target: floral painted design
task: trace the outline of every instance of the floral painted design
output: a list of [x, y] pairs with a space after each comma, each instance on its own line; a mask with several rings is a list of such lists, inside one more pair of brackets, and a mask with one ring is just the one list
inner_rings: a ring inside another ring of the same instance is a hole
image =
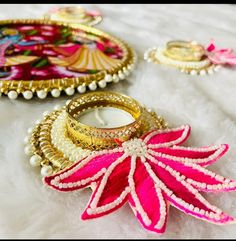
[[235, 221], [235, 219], [208, 202], [199, 192], [214, 192], [231, 191], [236, 189], [236, 182], [208, 170], [205, 167], [211, 164], [220, 158], [227, 152], [228, 148], [227, 144], [209, 146], [198, 148], [184, 147], [180, 145], [186, 141], [190, 133], [190, 127], [186, 125], [173, 129], [159, 130], [150, 132], [139, 138], [135, 138], [122, 143], [116, 149], [98, 151], [76, 163], [67, 169], [51, 176], [45, 177], [44, 181], [49, 186], [59, 191], [68, 192], [84, 188], [89, 186], [93, 188], [93, 192], [85, 210], [81, 217], [85, 219], [97, 218], [113, 212], [128, 202], [137, 218], [145, 229], [158, 233], [163, 233], [166, 228], [169, 204], [173, 206], [185, 213], [200, 219], [217, 224], [227, 224]]
[[[102, 70], [112, 68], [118, 64], [124, 56], [121, 48], [107, 38], [95, 36], [92, 34], [87, 34], [81, 30], [76, 30], [77, 32], [72, 34], [70, 27], [53, 25], [37, 24], [9, 24], [0, 26], [0, 79], [25, 80], [43, 80], [52, 78], [75, 77], [83, 75], [87, 75], [97, 73]], [[18, 71], [17, 75], [13, 73], [16, 69], [24, 69], [24, 72]], [[59, 71], [56, 69], [63, 70], [63, 74]], [[53, 69], [53, 76], [51, 71]]]

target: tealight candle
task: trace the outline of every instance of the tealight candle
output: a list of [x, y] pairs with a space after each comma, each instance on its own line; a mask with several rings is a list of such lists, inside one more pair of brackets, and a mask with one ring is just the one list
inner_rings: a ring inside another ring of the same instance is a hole
[[97, 150], [117, 146], [117, 141], [125, 141], [136, 135], [141, 125], [141, 117], [143, 109], [138, 102], [130, 97], [114, 92], [106, 92], [100, 91], [84, 94], [70, 102], [66, 109], [68, 117], [67, 126], [69, 136], [79, 145], [89, 149], [93, 149]]
[[130, 124], [135, 121], [135, 120], [131, 114], [121, 109], [112, 107], [99, 107], [101, 108], [90, 109], [83, 112], [78, 116], [78, 121], [86, 125], [98, 128], [113, 128], [122, 126]]

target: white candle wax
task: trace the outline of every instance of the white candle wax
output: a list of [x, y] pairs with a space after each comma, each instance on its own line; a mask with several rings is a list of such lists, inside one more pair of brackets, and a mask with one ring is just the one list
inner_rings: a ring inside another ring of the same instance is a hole
[[133, 116], [129, 113], [121, 109], [116, 108], [112, 107], [100, 107], [98, 108], [90, 109], [83, 112], [78, 116], [78, 121], [86, 125], [98, 128], [114, 128], [119, 127], [130, 124], [131, 123], [135, 120]]

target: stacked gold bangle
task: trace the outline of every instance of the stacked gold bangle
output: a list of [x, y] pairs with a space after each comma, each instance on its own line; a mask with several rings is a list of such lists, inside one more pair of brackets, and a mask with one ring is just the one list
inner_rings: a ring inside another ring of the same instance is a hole
[[[120, 94], [112, 92], [97, 92], [95, 93], [91, 93], [85, 94], [81, 96], [76, 99], [72, 100], [66, 109], [68, 114], [68, 119], [67, 126], [69, 135], [74, 141], [83, 146], [90, 149], [98, 149], [109, 148], [113, 147], [117, 145], [116, 139], [121, 141], [125, 141], [135, 136], [137, 133], [141, 125], [141, 117], [143, 110], [139, 103], [135, 100], [127, 96]], [[89, 109], [101, 107], [107, 107], [107, 106], [116, 108], [121, 109], [129, 113], [133, 116], [134, 120], [133, 122], [127, 125], [114, 128], [98, 128], [86, 125], [78, 121], [79, 114]]]
[[194, 42], [180, 41], [169, 41], [166, 45], [166, 49], [164, 52], [165, 55], [173, 59], [176, 59], [182, 61], [200, 61], [204, 55], [205, 53], [204, 47]]

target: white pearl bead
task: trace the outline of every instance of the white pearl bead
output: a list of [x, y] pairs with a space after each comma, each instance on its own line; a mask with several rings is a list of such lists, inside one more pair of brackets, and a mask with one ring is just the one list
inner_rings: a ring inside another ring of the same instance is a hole
[[56, 98], [60, 96], [61, 93], [59, 89], [54, 89], [52, 90], [51, 91], [51, 95]]
[[220, 65], [216, 65], [214, 68], [214, 71], [218, 72], [220, 70], [221, 66]]
[[125, 79], [126, 76], [125, 75], [123, 72], [119, 72], [118, 75], [121, 80]]
[[28, 144], [29, 140], [29, 137], [27, 135], [23, 140], [24, 144]]
[[26, 155], [33, 155], [33, 149], [31, 145], [27, 145], [26, 147], [25, 145], [24, 151]]
[[80, 93], [84, 93], [86, 90], [86, 86], [85, 85], [81, 85], [77, 87], [77, 91]]
[[56, 105], [54, 108], [54, 110], [60, 110], [61, 108], [61, 106], [60, 105]]
[[24, 98], [28, 100], [32, 98], [33, 96], [33, 95], [32, 91], [28, 90], [24, 91], [23, 94]]
[[45, 177], [46, 176], [48, 176], [52, 174], [52, 167], [50, 166], [43, 166], [41, 169], [41, 175]]
[[11, 90], [8, 94], [8, 97], [13, 100], [17, 98], [18, 97], [18, 93], [17, 92], [12, 90], [12, 92]]
[[208, 69], [208, 74], [213, 74], [213, 69]]
[[44, 113], [43, 111], [43, 115], [44, 117], [50, 114], [50, 112], [49, 111], [45, 111]]
[[123, 72], [126, 77], [129, 76], [130, 73], [126, 68]]
[[30, 159], [30, 164], [35, 167], [38, 166], [40, 166], [40, 161], [41, 163], [42, 159], [39, 155], [33, 155]]
[[106, 86], [106, 81], [104, 80], [102, 80], [98, 82], [99, 87], [101, 88], [105, 88]]
[[96, 81], [95, 83], [94, 81], [89, 84], [89, 89], [92, 90], [92, 91], [97, 89]]
[[111, 81], [113, 80], [111, 75], [107, 74], [104, 79], [105, 79], [105, 81], [109, 83], [109, 82], [113, 82]]
[[43, 90], [39, 90], [38, 92], [37, 90], [37, 94], [38, 98], [43, 99], [45, 99], [47, 95], [47, 92]]
[[113, 82], [115, 83], [118, 83], [119, 82], [119, 78], [118, 75], [114, 74], [112, 78], [113, 78]]
[[32, 126], [31, 128], [28, 128], [27, 132], [28, 134], [32, 134], [33, 130]]
[[206, 69], [205, 71], [204, 69], [200, 71], [200, 75], [203, 75], [201, 76], [206, 75]]
[[72, 87], [69, 87], [65, 89], [66, 94], [69, 96], [73, 95], [75, 91], [76, 90]]
[[136, 65], [132, 64], [128, 66], [128, 68], [131, 72], [135, 67], [135, 66]]
[[37, 125], [41, 123], [41, 120], [36, 120], [35, 123]]
[[192, 75], [196, 75], [197, 73], [197, 71], [195, 70], [191, 70], [190, 74]]

